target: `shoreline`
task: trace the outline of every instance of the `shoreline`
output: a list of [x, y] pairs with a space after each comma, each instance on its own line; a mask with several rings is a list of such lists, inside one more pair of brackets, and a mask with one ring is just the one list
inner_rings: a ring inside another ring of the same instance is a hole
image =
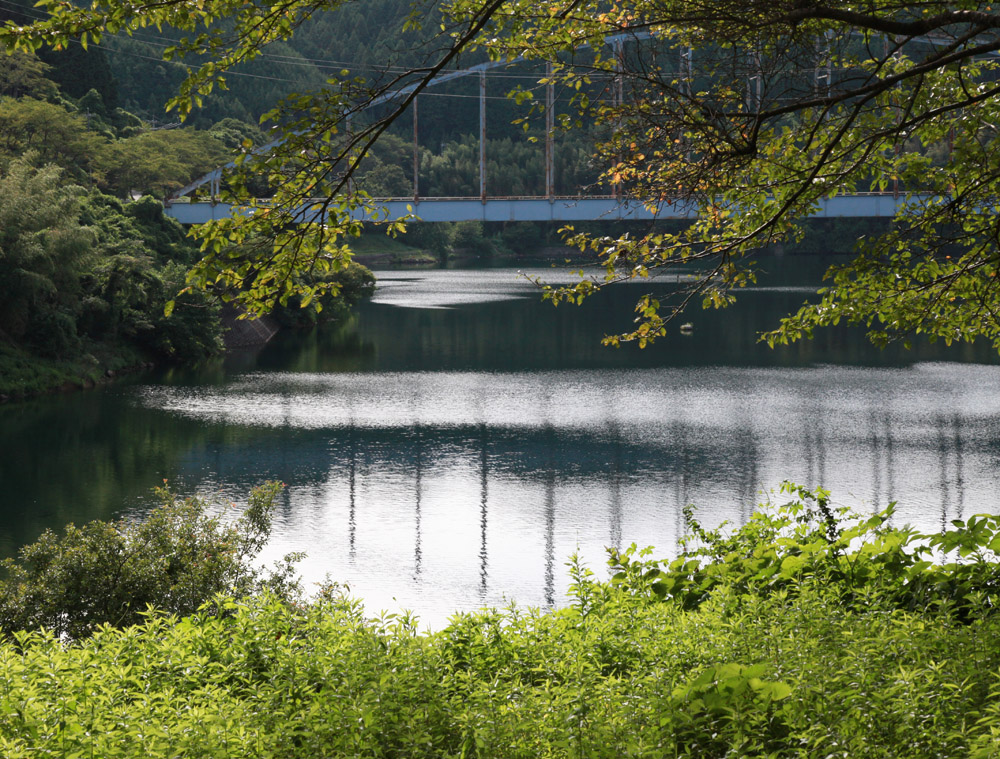
[[13, 346], [3, 345], [0, 349], [0, 368], [5, 368], [11, 374], [9, 378], [0, 371], [0, 405], [25, 401], [40, 397], [84, 390], [107, 384], [119, 378], [154, 369], [157, 365], [147, 357], [113, 355], [102, 361], [89, 354], [74, 361], [58, 361], [31, 355]]

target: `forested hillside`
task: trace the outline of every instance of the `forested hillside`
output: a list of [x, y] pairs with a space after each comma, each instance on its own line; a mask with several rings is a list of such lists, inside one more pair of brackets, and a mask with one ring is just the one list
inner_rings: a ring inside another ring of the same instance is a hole
[[[230, 149], [244, 138], [260, 139], [259, 129], [229, 118], [204, 131], [192, 127], [160, 129], [117, 106], [113, 78], [103, 93], [91, 88], [75, 98], [54, 78], [71, 71], [102, 70], [101, 54], [70, 49], [64, 62], [56, 53], [53, 65], [27, 54], [0, 57], [0, 397], [19, 396], [62, 385], [87, 383], [129, 367], [160, 361], [193, 361], [218, 352], [223, 344], [218, 303], [210, 293], [182, 293], [187, 269], [198, 257], [198, 248], [180, 225], [165, 216], [158, 198], [228, 159]], [[367, 288], [363, 277], [352, 276], [351, 282]], [[164, 307], [171, 299], [177, 304], [168, 316]]]
[[[170, 318], [164, 315], [164, 304], [183, 286], [186, 267], [195, 260], [196, 250], [180, 226], [163, 216], [162, 206], [151, 198], [127, 202], [146, 193], [160, 194], [217, 163], [227, 153], [220, 139], [189, 128], [156, 132], [134, 115], [114, 106], [113, 92], [89, 90], [74, 99], [49, 76], [58, 69], [33, 56], [19, 55], [0, 59], [0, 368], [0, 395], [29, 393], [68, 380], [91, 379], [124, 367], [164, 358], [187, 361], [217, 351], [221, 334], [215, 309], [203, 295], [185, 295]], [[81, 67], [94, 56], [70, 57]]]
[[[400, 31], [412, 7], [408, 0], [373, 0], [363, 3], [349, 3], [335, 13], [315, 13], [288, 42], [272, 45], [257, 59], [236, 68], [228, 77], [226, 90], [215, 89], [186, 120], [186, 125], [210, 130], [222, 120], [239, 120], [257, 143], [263, 135], [255, 133], [261, 118], [288, 94], [323, 88], [328, 78], [347, 72], [371, 85], [387, 84], [404, 69], [425, 63], [443, 43], [437, 36], [440, 19], [427, 18], [422, 29]], [[92, 87], [97, 90], [105, 110], [120, 107], [153, 125], [179, 123], [176, 115], [165, 111], [165, 103], [175, 94], [184, 74], [184, 63], [163, 61], [163, 52], [181, 36], [168, 30], [150, 29], [131, 36], [110, 36], [85, 52], [77, 43], [58, 53], [46, 53], [51, 76], [67, 94], [80, 98]], [[478, 195], [478, 148], [479, 110], [477, 78], [469, 77], [427, 90], [419, 102], [420, 195], [431, 196]], [[489, 192], [495, 195], [543, 194], [544, 172], [541, 123], [518, 123], [528, 112], [507, 95], [516, 87], [535, 87], [542, 70], [512, 67], [495, 70], [487, 81], [487, 169]], [[382, 143], [364, 171], [369, 177], [366, 188], [374, 195], [407, 195], [413, 192], [412, 122], [407, 115], [391, 128], [399, 140]], [[556, 154], [556, 192], [570, 194], [596, 181], [601, 169], [591, 164], [592, 142], [586, 132], [559, 136]], [[2, 0], [0, 17], [26, 21], [40, 14], [24, 0]], [[459, 67], [482, 61], [473, 54], [459, 61]], [[92, 83], [81, 91], [80, 81]]]

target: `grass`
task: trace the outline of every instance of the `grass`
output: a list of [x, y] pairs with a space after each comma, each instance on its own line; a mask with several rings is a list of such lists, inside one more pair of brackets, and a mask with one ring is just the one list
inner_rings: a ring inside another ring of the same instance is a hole
[[401, 238], [395, 238], [376, 232], [363, 235], [350, 243], [357, 262], [367, 265], [392, 264], [399, 264], [404, 263], [429, 265], [439, 263], [440, 257], [432, 252], [408, 245], [404, 242], [405, 236]]

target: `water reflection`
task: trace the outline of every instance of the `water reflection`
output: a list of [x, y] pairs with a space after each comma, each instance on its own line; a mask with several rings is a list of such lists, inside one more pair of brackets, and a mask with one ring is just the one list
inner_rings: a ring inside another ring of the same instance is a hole
[[556, 476], [554, 468], [549, 467], [545, 481], [544, 517], [545, 533], [545, 549], [544, 600], [545, 606], [551, 608], [556, 602], [555, 579], [555, 490]]
[[818, 342], [772, 352], [757, 344], [755, 334], [803, 297], [788, 283], [748, 294], [736, 311], [697, 316], [695, 337], [672, 335], [649, 351], [604, 349], [598, 343], [612, 313], [626, 313], [634, 291], [606, 298], [581, 310], [544, 307], [511, 272], [429, 272], [382, 279], [386, 289], [344, 329], [287, 335], [259, 354], [244, 354], [202, 372], [181, 372], [98, 391], [0, 409], [0, 478], [7, 494], [0, 547], [8, 553], [46, 527], [147, 507], [147, 490], [166, 476], [180, 487], [239, 497], [265, 478], [287, 482], [267, 560], [304, 550], [306, 579], [344, 581], [374, 609], [409, 607], [437, 625], [453, 611], [515, 598], [521, 603], [551, 606], [561, 602], [567, 579], [563, 562], [577, 550], [592, 567], [602, 565], [605, 545], [651, 544], [668, 554], [684, 531], [682, 509], [693, 504], [705, 525], [746, 520], [759, 495], [785, 479], [830, 489], [838, 503], [868, 510], [899, 500], [898, 519], [931, 531], [970, 513], [993, 510], [1000, 442], [1000, 375], [990, 352], [976, 347], [947, 352], [925, 347], [918, 354], [876, 353], [849, 331], [834, 331]]
[[486, 598], [488, 579], [488, 555], [487, 538], [488, 516], [488, 489], [489, 475], [487, 457], [487, 429], [484, 423], [479, 425], [480, 436], [480, 458], [481, 462], [480, 477], [480, 532], [481, 538], [479, 555], [480, 559], [480, 600], [484, 602]]
[[785, 479], [831, 488], [838, 503], [867, 511], [899, 499], [899, 519], [931, 530], [969, 510], [990, 511], [996, 479], [996, 423], [1000, 416], [1000, 378], [993, 366], [923, 364], [904, 370], [823, 367], [810, 369], [706, 368], [488, 374], [448, 372], [309, 374], [257, 373], [217, 388], [146, 387], [133, 390], [134, 402], [176, 417], [200, 418], [218, 426], [256, 431], [246, 442], [215, 445], [180, 460], [184, 477], [237, 493], [268, 476], [289, 482], [292, 494], [272, 551], [305, 550], [310, 574], [343, 579], [375, 606], [409, 606], [440, 620], [449, 610], [503, 602], [505, 595], [534, 605], [558, 603], [565, 580], [562, 562], [577, 549], [592, 564], [600, 564], [605, 545], [653, 544], [668, 552], [682, 532], [682, 507], [692, 504], [705, 524], [746, 520], [759, 494]]
[[422, 552], [421, 515], [422, 482], [423, 470], [423, 450], [420, 425], [415, 425], [416, 451], [415, 482], [415, 504], [414, 508], [415, 516], [414, 579], [418, 580], [421, 572]]

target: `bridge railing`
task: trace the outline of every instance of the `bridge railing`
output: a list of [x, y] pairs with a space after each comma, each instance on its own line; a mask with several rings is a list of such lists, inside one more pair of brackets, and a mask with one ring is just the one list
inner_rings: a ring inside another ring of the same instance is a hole
[[[693, 203], [667, 199], [660, 201], [645, 202], [606, 196], [531, 197], [479, 198], [373, 198], [373, 207], [381, 210], [377, 219], [367, 210], [359, 209], [353, 217], [360, 220], [393, 220], [409, 218], [425, 222], [457, 222], [461, 221], [510, 222], [524, 221], [561, 222], [605, 220], [693, 219], [700, 211]], [[841, 195], [822, 199], [812, 217], [821, 218], [893, 218], [906, 203], [933, 201], [930, 195], [898, 195], [891, 192], [869, 192]], [[184, 224], [197, 224], [242, 213], [253, 213], [255, 208], [235, 206], [226, 203], [196, 202], [171, 204], [165, 212]], [[323, 221], [323, 199], [302, 204], [296, 216], [300, 222]], [[268, 208], [265, 200], [257, 208]]]

